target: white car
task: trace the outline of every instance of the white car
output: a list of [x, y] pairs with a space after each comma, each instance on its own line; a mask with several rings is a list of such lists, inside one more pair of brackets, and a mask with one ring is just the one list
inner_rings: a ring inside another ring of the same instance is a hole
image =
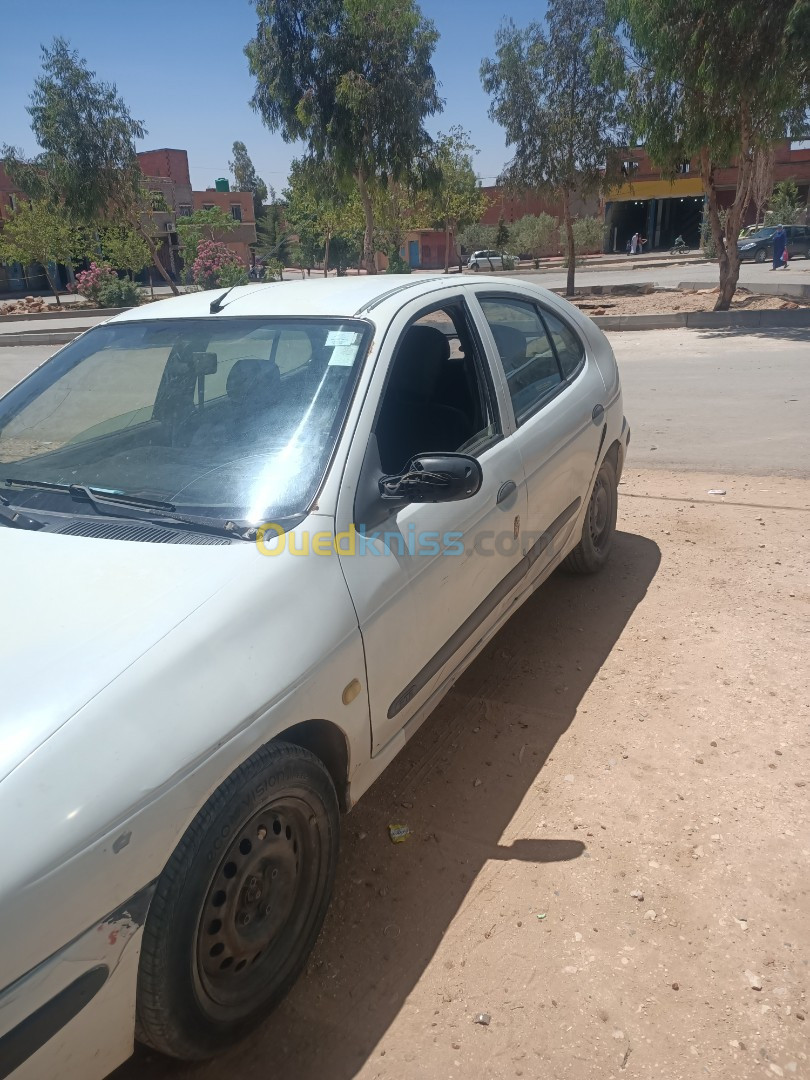
[[502, 253], [494, 250], [481, 250], [473, 253], [468, 260], [467, 267], [474, 272], [502, 270], [504, 266], [503, 256]]
[[241, 1037], [277, 1003], [300, 973], [324, 919], [335, 872], [341, 821], [511, 613], [564, 561], [576, 571], [595, 572], [608, 558], [616, 522], [617, 486], [629, 441], [616, 362], [604, 334], [567, 302], [519, 280], [382, 277], [247, 285], [225, 292], [191, 294], [124, 313], [74, 340], [0, 400], [0, 563], [3, 568], [0, 746], [0, 1075], [29, 1080], [96, 1080], [128, 1058], [136, 1038], [181, 1060], [209, 1057]]

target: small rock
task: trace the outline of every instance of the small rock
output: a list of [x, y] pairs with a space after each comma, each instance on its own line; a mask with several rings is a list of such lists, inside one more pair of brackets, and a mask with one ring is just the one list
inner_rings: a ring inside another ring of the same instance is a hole
[[564, 777], [564, 781], [569, 783], [573, 783], [574, 781], [574, 775], [572, 774], [566, 774]]
[[762, 981], [760, 976], [746, 969], [745, 974], [750, 986], [753, 990], [760, 991], [762, 990]]
[[623, 1040], [625, 1036], [623, 1031], [617, 1029], [612, 1032], [613, 1038], [617, 1040]]
[[671, 983], [671, 987], [674, 991], [678, 991], [679, 989], [679, 983], [675, 982]]
[[479, 777], [474, 780], [473, 786], [476, 788], [482, 785], [482, 781]]
[[716, 496], [725, 496], [727, 493], [726, 489], [721, 489], [710, 489], [708, 492], [709, 495]]
[[639, 889], [634, 889], [636, 890], [631, 891], [630, 896], [640, 902], [644, 901], [644, 896], [643, 892]]
[[480, 1013], [474, 1018], [474, 1023], [484, 1026], [489, 1026], [491, 1019], [490, 1014], [484, 1013]]
[[653, 909], [649, 909], [651, 910], [646, 911], [644, 915], [645, 920], [653, 921], [657, 918], [656, 913]]
[[576, 966], [570, 965], [563, 968], [564, 973], [569, 974], [576, 974], [578, 970]]
[[784, 1075], [783, 1069], [775, 1063], [771, 1062], [769, 1065], [769, 1070], [776, 1075], [780, 1077]]

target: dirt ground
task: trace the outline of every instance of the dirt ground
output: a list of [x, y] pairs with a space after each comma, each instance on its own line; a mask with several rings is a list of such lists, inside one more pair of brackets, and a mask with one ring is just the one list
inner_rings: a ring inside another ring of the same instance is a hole
[[[702, 290], [659, 289], [646, 294], [636, 294], [624, 296], [615, 294], [575, 297], [573, 303], [588, 315], [609, 314], [624, 315], [669, 313], [713, 310], [716, 301], [718, 289], [708, 289]], [[739, 287], [731, 304], [732, 310], [750, 310], [793, 309], [807, 306], [806, 302], [773, 295], [751, 293]]]
[[[556, 575], [515, 615], [359, 806], [346, 818], [337, 888], [329, 916], [306, 973], [274, 1016], [246, 1043], [218, 1062], [195, 1066], [169, 1065], [142, 1051], [116, 1074], [117, 1080], [350, 1080], [403, 1080], [516, 1077], [585, 1079], [808, 1076], [810, 726], [807, 654], [809, 481], [735, 476], [724, 497], [706, 494], [718, 481], [708, 474], [633, 470], [631, 462], [621, 488], [619, 534], [610, 567], [595, 579]], [[388, 839], [388, 823], [408, 823], [411, 839], [396, 846]]]

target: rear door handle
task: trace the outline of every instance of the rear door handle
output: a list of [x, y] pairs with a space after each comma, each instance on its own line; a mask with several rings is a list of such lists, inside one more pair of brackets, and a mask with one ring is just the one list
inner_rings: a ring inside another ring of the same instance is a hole
[[510, 480], [502, 484], [498, 491], [496, 499], [496, 503], [499, 504], [507, 500], [517, 489], [515, 482]]
[[604, 415], [604, 408], [601, 404], [597, 404], [592, 411], [592, 419], [595, 424], [598, 424], [602, 422]]

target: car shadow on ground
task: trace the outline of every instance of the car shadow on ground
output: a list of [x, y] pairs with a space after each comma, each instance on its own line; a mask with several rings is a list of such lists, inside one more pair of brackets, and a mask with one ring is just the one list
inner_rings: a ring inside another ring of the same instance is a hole
[[[350, 1080], [376, 1049], [438, 948], [449, 925], [469, 897], [477, 876], [490, 860], [523, 860], [538, 864], [562, 863], [588, 854], [584, 842], [575, 837], [503, 839], [525, 796], [533, 787], [543, 793], [541, 770], [649, 587], [661, 561], [657, 544], [636, 534], [618, 533], [611, 561], [601, 576], [578, 578], [556, 573], [510, 620], [344, 822], [340, 865], [331, 909], [305, 973], [273, 1016], [246, 1041], [216, 1061], [193, 1065], [170, 1062], [141, 1048], [115, 1075], [115, 1080], [214, 1080], [233, 1077]], [[392, 844], [387, 829], [390, 823], [406, 823], [412, 832], [406, 843]]]

